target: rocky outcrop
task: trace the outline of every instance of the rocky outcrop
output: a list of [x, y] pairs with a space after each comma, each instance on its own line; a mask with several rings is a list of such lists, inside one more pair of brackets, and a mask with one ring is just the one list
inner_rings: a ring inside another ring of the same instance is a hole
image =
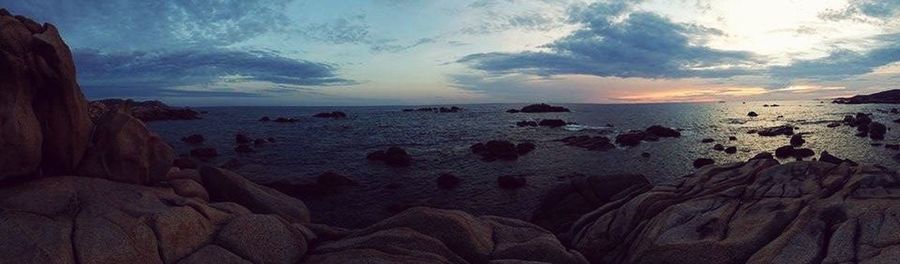
[[771, 159], [756, 159], [747, 162], [723, 166], [710, 166], [670, 184], [660, 185], [633, 198], [610, 202], [583, 216], [573, 226], [571, 244], [593, 263], [693, 263], [701, 259], [706, 263], [880, 263], [893, 262], [899, 242], [889, 238], [897, 236], [892, 223], [897, 220], [895, 210], [900, 207], [897, 197], [900, 180], [895, 172], [881, 167], [869, 165], [854, 166], [850, 163], [794, 162], [782, 165]]
[[367, 154], [367, 159], [369, 160], [382, 162], [386, 165], [393, 167], [407, 167], [411, 165], [412, 161], [412, 157], [403, 149], [399, 147], [390, 147], [386, 150], [378, 150]]
[[173, 163], [175, 157], [173, 149], [158, 136], [147, 129], [141, 121], [129, 115], [119, 111], [113, 111], [100, 118], [95, 128], [91, 141], [91, 146], [79, 168], [79, 175], [109, 179], [120, 182], [139, 184], [147, 184], [165, 180], [167, 174]]
[[519, 220], [490, 216], [475, 217], [461, 211], [415, 207], [361, 230], [357, 231], [339, 240], [324, 243], [312, 250], [306, 263], [359, 263], [363, 261], [367, 263], [561, 263], [587, 263], [580, 253], [568, 250], [549, 232], [535, 225]]
[[119, 109], [123, 110], [135, 117], [145, 122], [169, 120], [191, 120], [200, 119], [200, 113], [189, 108], [172, 107], [159, 101], [139, 101], [119, 99], [105, 99], [90, 102], [91, 113], [93, 117], [98, 117], [107, 111]]
[[283, 217], [291, 223], [310, 223], [310, 217], [309, 211], [303, 202], [273, 189], [263, 186], [254, 183], [233, 172], [219, 168], [205, 166], [200, 169], [200, 175], [210, 197], [210, 201], [217, 202], [233, 202], [244, 206], [254, 213], [267, 214], [277, 214]]
[[520, 113], [518, 112], [527, 113], [535, 113], [558, 112], [570, 112], [570, 110], [564, 107], [558, 106], [553, 106], [546, 104], [535, 104], [529, 105], [524, 107], [519, 110], [511, 109], [506, 112], [511, 113]]
[[0, 115], [0, 180], [35, 175], [39, 167], [43, 175], [56, 175], [73, 173], [84, 155], [91, 127], [86, 101], [76, 81], [75, 69], [70, 50], [61, 38], [55, 26], [48, 24], [41, 25], [25, 17], [11, 15], [5, 11], [0, 17], [0, 73]]
[[900, 103], [900, 90], [895, 89], [872, 94], [868, 95], [859, 95], [847, 98], [840, 98], [834, 99], [832, 103], [841, 104], [895, 104]]
[[241, 206], [233, 203], [209, 203], [197, 198], [181, 196], [170, 188], [144, 186], [113, 182], [104, 179], [81, 177], [53, 177], [33, 181], [14, 187], [0, 189], [0, 233], [4, 237], [0, 242], [0, 258], [9, 263], [208, 263], [220, 259], [228, 263], [297, 263], [307, 251], [308, 241], [315, 237], [300, 230], [303, 226], [289, 224], [276, 215], [255, 215]]

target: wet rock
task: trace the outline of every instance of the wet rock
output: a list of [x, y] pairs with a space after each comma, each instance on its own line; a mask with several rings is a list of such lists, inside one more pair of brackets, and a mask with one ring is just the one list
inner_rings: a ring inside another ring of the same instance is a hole
[[79, 175], [107, 179], [120, 182], [139, 184], [147, 184], [165, 180], [169, 170], [172, 166], [175, 156], [174, 150], [157, 135], [148, 130], [141, 121], [129, 115], [119, 111], [106, 113], [95, 127], [90, 147], [87, 152], [79, 167]]
[[649, 158], [651, 155], [650, 153], [644, 152], [642, 154], [641, 152], [641, 157], [645, 158]]
[[794, 130], [793, 126], [789, 125], [783, 125], [781, 126], [771, 127], [763, 129], [758, 131], [757, 134], [761, 136], [767, 136], [767, 137], [783, 135], [792, 135], [794, 134]]
[[781, 158], [793, 157], [797, 159], [802, 159], [808, 157], [814, 156], [816, 154], [810, 149], [806, 148], [802, 148], [798, 149], [790, 145], [786, 145], [788, 146], [783, 146], [776, 149], [775, 154], [776, 157]]
[[698, 158], [693, 161], [693, 166], [696, 168], [700, 168], [705, 166], [708, 165], [714, 164], [715, 162], [714, 160], [707, 158]]
[[235, 135], [235, 142], [238, 144], [248, 144], [252, 142], [254, 140], [248, 136], [242, 133], [239, 133]]
[[870, 138], [876, 140], [880, 140], [884, 139], [884, 134], [886, 133], [887, 129], [885, 125], [881, 123], [877, 122], [870, 122], [868, 126], [869, 128], [868, 130]]
[[725, 149], [724, 145], [720, 144], [715, 144], [717, 145], [714, 145], [713, 149], [717, 151], [723, 151]]
[[461, 181], [459, 178], [452, 174], [448, 173], [445, 173], [440, 175], [437, 179], [437, 185], [441, 188], [446, 189], [450, 189], [454, 188], [459, 185]]
[[525, 186], [527, 182], [523, 176], [511, 175], [505, 175], [497, 178], [497, 182], [499, 187], [505, 189], [517, 189]]
[[252, 153], [257, 152], [248, 144], [240, 144], [234, 148], [234, 151], [238, 153]]
[[678, 137], [682, 136], [678, 130], [658, 125], [654, 125], [649, 127], [644, 131], [649, 135], [653, 135], [660, 138], [677, 137]]
[[802, 134], [796, 134], [790, 137], [790, 145], [796, 147], [802, 146], [806, 141], [803, 138]]
[[535, 144], [528, 142], [524, 142], [516, 145], [516, 151], [519, 156], [524, 155], [529, 153], [535, 149], [536, 148]]
[[451, 106], [453, 107], [440, 107], [438, 111], [438, 112], [443, 113], [456, 113], [462, 111], [462, 108], [455, 106]]
[[518, 113], [521, 111], [517, 109], [509, 109], [505, 112], [510, 113]]
[[548, 104], [532, 104], [534, 105], [529, 105], [524, 107], [520, 110], [518, 111], [525, 113], [535, 113], [556, 112], [570, 112], [570, 110], [564, 107], [547, 105]]
[[827, 127], [832, 128], [838, 127], [842, 125], [841, 123], [837, 122], [832, 122], [828, 124]]
[[715, 140], [711, 138], [705, 138], [701, 140], [701, 143], [710, 143], [715, 142]]
[[756, 117], [759, 115], [755, 112], [752, 111], [748, 113], [747, 116], [752, 117]]
[[[473, 153], [481, 156], [484, 161], [506, 160], [509, 161], [518, 159], [520, 153], [517, 145], [505, 140], [492, 140], [486, 143], [477, 143], [470, 147]], [[528, 149], [528, 144], [522, 146], [523, 151]]]
[[312, 117], [323, 118], [328, 118], [337, 119], [346, 118], [347, 114], [343, 112], [338, 111], [334, 111], [332, 112], [325, 112], [316, 114]]
[[774, 158], [772, 154], [768, 152], [762, 152], [760, 153], [759, 153], [750, 159], [748, 160], [770, 159], [772, 159]]
[[779, 158], [785, 158], [793, 156], [794, 151], [794, 147], [789, 145], [788, 146], [784, 146], [777, 148], [775, 152], [775, 156]]
[[618, 144], [626, 146], [635, 146], [639, 145], [642, 140], [644, 140], [646, 135], [644, 131], [634, 130], [617, 136], [615, 142]]
[[602, 136], [590, 136], [584, 135], [582, 136], [572, 136], [559, 140], [566, 144], [566, 145], [578, 147], [593, 151], [607, 151], [613, 149], [615, 149], [615, 145], [612, 144], [609, 138]]
[[538, 123], [534, 121], [520, 121], [515, 124], [519, 127], [534, 127], [538, 126]]
[[191, 156], [203, 159], [210, 159], [218, 156], [218, 153], [216, 149], [211, 147], [202, 147], [198, 148], [195, 148], [190, 151]]
[[537, 124], [540, 126], [544, 126], [553, 128], [565, 126], [568, 124], [564, 121], [559, 119], [544, 119], [546, 120], [542, 120]]
[[293, 118], [277, 117], [279, 118], [274, 119], [273, 122], [280, 123], [292, 123], [299, 122], [299, 119]]
[[731, 141], [736, 141], [737, 139], [738, 138], [734, 136], [730, 136], [729, 139]]
[[847, 163], [851, 165], [852, 166], [856, 166], [859, 165], [855, 162], [851, 160], [847, 159], [842, 159], [832, 155], [826, 151], [823, 151], [820, 155], [819, 161], [835, 164]]
[[367, 155], [367, 159], [375, 161], [380, 161], [389, 166], [394, 167], [407, 167], [411, 165], [412, 159], [410, 155], [403, 149], [398, 147], [391, 147], [384, 151], [380, 150], [372, 152]]
[[724, 152], [728, 154], [733, 154], [737, 152], [737, 148], [733, 146], [729, 147], [728, 147], [724, 149]]
[[191, 135], [186, 137], [182, 137], [182, 141], [189, 144], [200, 144], [204, 142], [205, 140], [204, 136], [200, 134], [193, 134]]
[[322, 174], [317, 177], [317, 184], [328, 187], [350, 186], [354, 186], [358, 185], [358, 183], [346, 176], [341, 175], [331, 171]]

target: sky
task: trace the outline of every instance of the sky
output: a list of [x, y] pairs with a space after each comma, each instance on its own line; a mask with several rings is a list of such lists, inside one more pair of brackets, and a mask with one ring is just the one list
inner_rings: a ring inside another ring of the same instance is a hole
[[89, 98], [111, 98], [158, 99], [175, 105], [399, 105], [544, 102], [559, 103], [640, 103], [819, 99], [869, 93], [896, 88], [900, 77], [900, 0], [611, 0], [599, 1], [577, 0], [328, 0], [179, 0], [161, 1], [127, 0], [0, 0], [0, 8], [56, 25], [73, 52], [80, 85]]

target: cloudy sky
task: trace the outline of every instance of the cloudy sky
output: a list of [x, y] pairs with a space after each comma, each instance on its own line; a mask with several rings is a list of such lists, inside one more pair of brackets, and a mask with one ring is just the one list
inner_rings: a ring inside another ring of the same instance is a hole
[[79, 81], [90, 98], [123, 97], [157, 99], [184, 105], [368, 105], [527, 102], [626, 103], [688, 101], [810, 99], [868, 93], [897, 87], [900, 80], [900, 0], [634, 0], [587, 1], [583, 0], [377, 0], [362, 1], [276, 0], [182, 0], [160, 1], [132, 0], [0, 0], [0, 8], [57, 25], [75, 54]]

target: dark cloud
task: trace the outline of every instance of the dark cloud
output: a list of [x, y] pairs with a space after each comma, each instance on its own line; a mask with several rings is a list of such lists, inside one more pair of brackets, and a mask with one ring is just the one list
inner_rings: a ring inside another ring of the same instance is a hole
[[840, 49], [833, 51], [826, 57], [808, 60], [796, 61], [787, 66], [778, 66], [770, 68], [770, 74], [778, 80], [795, 79], [840, 80], [852, 76], [864, 74], [873, 72], [876, 68], [900, 61], [900, 34], [888, 34], [876, 37], [872, 40], [880, 43], [880, 46], [866, 51], [860, 52], [844, 49]]
[[101, 49], [128, 50], [155, 49], [168, 48], [172, 46], [217, 46], [226, 45], [250, 39], [263, 34], [284, 28], [289, 21], [283, 12], [285, 5], [292, 0], [261, 0], [255, 1], [233, 0], [182, 0], [160, 1], [110, 0], [68, 0], [14, 1], [0, 0], [11, 12], [28, 16], [40, 21], [49, 21], [59, 26], [70, 45], [78, 47], [91, 47]]
[[228, 91], [190, 92], [174, 88], [195, 85], [209, 85], [218, 82], [233, 82], [238, 83], [252, 81], [268, 82], [273, 86], [289, 87], [294, 86], [320, 86], [353, 84], [355, 82], [337, 77], [335, 68], [331, 65], [287, 58], [271, 52], [257, 51], [237, 51], [217, 49], [185, 50], [170, 52], [135, 52], [105, 53], [94, 50], [83, 50], [79, 49], [74, 52], [80, 82], [88, 94], [106, 97], [117, 95], [128, 96], [139, 94], [148, 96], [180, 94], [187, 96], [250, 96], [249, 92], [232, 92]]
[[877, 22], [895, 18], [900, 10], [900, 0], [850, 0], [847, 6], [841, 9], [830, 9], [820, 14], [821, 18], [834, 21], [845, 20], [850, 20], [872, 22]]
[[713, 77], [726, 77], [752, 73], [747, 67], [757, 63], [753, 55], [747, 52], [718, 50], [699, 45], [710, 35], [723, 34], [718, 30], [697, 25], [675, 23], [664, 17], [652, 13], [631, 11], [632, 1], [614, 1], [609, 3], [599, 3], [571, 10], [570, 22], [583, 24], [583, 28], [546, 46], [547, 51], [535, 51], [515, 53], [484, 53], [468, 55], [458, 61], [474, 68], [492, 73], [526, 73], [546, 76], [568, 74], [582, 74], [600, 76], [658, 78]]

